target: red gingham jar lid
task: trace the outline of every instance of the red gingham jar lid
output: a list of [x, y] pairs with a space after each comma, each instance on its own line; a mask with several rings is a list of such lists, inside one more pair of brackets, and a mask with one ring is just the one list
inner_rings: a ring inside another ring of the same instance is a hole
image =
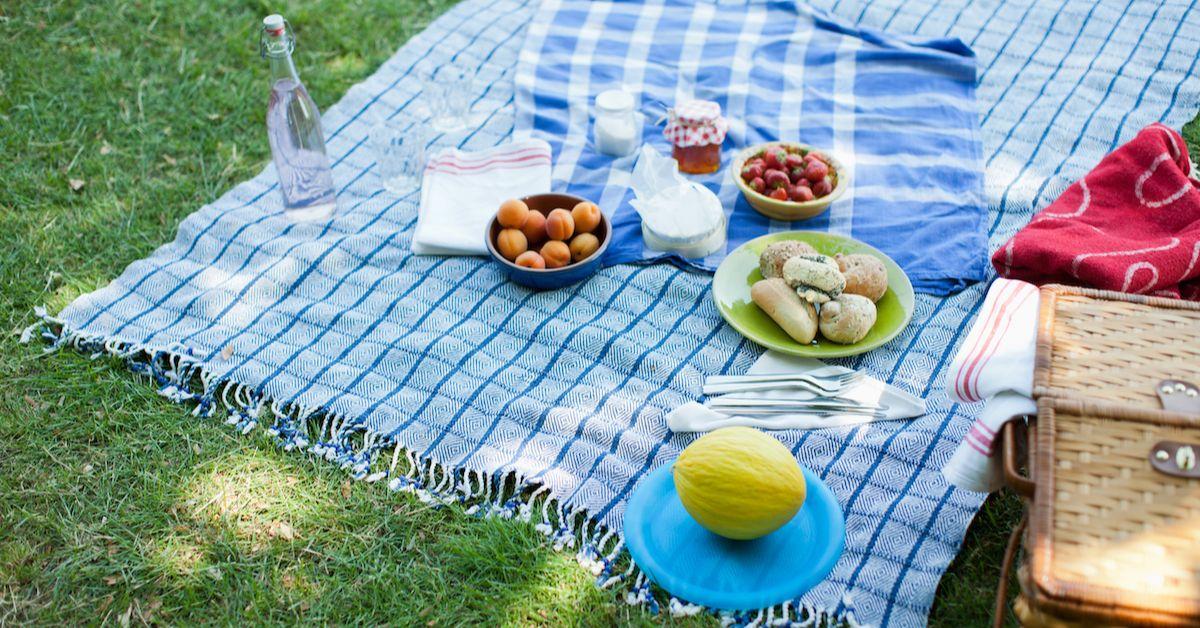
[[721, 107], [717, 102], [702, 100], [690, 100], [679, 104], [668, 112], [668, 122], [663, 135], [676, 146], [683, 147], [699, 146], [723, 143], [728, 127], [728, 122], [721, 114]]

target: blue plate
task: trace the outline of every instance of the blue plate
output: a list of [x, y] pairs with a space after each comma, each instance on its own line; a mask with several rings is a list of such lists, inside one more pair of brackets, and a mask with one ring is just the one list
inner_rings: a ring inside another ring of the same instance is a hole
[[692, 603], [723, 610], [749, 610], [765, 608], [800, 596], [824, 579], [832, 570], [843, 551], [845, 528], [843, 513], [829, 488], [812, 472], [802, 467], [807, 486], [806, 499], [796, 516], [781, 528], [764, 537], [749, 541], [730, 540], [712, 533], [700, 526], [683, 507], [676, 491], [670, 466], [665, 466], [650, 474], [634, 492], [625, 510], [624, 521], [625, 541], [635, 563], [657, 584], [675, 596]]

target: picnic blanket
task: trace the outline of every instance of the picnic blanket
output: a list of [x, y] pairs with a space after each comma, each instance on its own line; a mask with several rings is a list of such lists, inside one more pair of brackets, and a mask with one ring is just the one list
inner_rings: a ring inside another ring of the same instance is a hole
[[[288, 223], [271, 167], [183, 220], [175, 240], [130, 266], [108, 286], [80, 298], [47, 321], [59, 345], [127, 359], [131, 367], [152, 377], [162, 394], [248, 430], [262, 424], [287, 446], [329, 458], [358, 476], [430, 498], [461, 499], [477, 514], [530, 517], [599, 574], [599, 581], [651, 603], [644, 577], [614, 566], [624, 502], [641, 477], [672, 460], [695, 436], [669, 434], [664, 421], [669, 408], [698, 397], [706, 374], [745, 372], [760, 352], [721, 321], [709, 295], [709, 276], [663, 264], [614, 266], [569, 289], [535, 294], [508, 283], [486, 259], [411, 256], [417, 193], [394, 198], [381, 190], [367, 144], [367, 111], [411, 125], [428, 121], [420, 105], [421, 73], [452, 59], [478, 69], [472, 129], [432, 140], [476, 150], [507, 140], [514, 124], [513, 78], [528, 22], [541, 8], [535, 0], [467, 0], [436, 20], [324, 114], [340, 209], [329, 222]], [[1198, 109], [1200, 84], [1191, 75], [1200, 56], [1200, 15], [1186, 2], [891, 0], [860, 2], [817, 2], [839, 21], [932, 38], [958, 36], [978, 54], [990, 248], [994, 249], [1114, 147], [1154, 120], [1179, 128]], [[919, 294], [912, 323], [894, 342], [844, 363], [927, 398], [929, 414], [919, 420], [807, 432], [779, 432], [780, 439], [829, 484], [847, 515], [846, 552], [828, 579], [788, 606], [735, 616], [742, 621], [825, 614], [875, 625], [919, 625], [925, 622], [938, 583], [984, 496], [950, 487], [939, 473], [979, 408], [950, 402], [939, 382], [983, 299], [985, 286], [979, 283], [947, 298]]]
[[[902, 36], [833, 19], [799, 2], [695, 3], [683, 0], [641, 2], [570, 0], [545, 4], [528, 29], [517, 72], [518, 133], [530, 133], [550, 143], [555, 158], [553, 178], [554, 189], [593, 199], [613, 218], [613, 240], [604, 258], [606, 264], [664, 259], [711, 272], [734, 248], [760, 235], [791, 229], [830, 231], [862, 240], [887, 253], [906, 271], [916, 290], [945, 295], [985, 278], [987, 249], [985, 196], [975, 88], [975, 54], [957, 38]], [[721, 156], [726, 167], [744, 147], [778, 140], [799, 141], [827, 150], [842, 161], [842, 172], [851, 182], [849, 193], [816, 218], [792, 223], [767, 218], [753, 209], [738, 190], [729, 167], [693, 179], [709, 187], [723, 202], [729, 227], [726, 247], [702, 259], [687, 259], [645, 247], [629, 183], [637, 154], [618, 159], [599, 153], [591, 139], [591, 114], [597, 93], [620, 88], [640, 97], [645, 140], [665, 155], [672, 151], [662, 132], [665, 107], [694, 98], [716, 101], [730, 123]]]

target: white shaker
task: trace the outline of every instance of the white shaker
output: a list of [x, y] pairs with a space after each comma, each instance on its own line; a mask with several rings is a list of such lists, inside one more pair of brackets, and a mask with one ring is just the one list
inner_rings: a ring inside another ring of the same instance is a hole
[[634, 96], [622, 90], [616, 89], [602, 92], [595, 98], [595, 119], [593, 131], [593, 140], [597, 151], [603, 154], [616, 157], [623, 157], [632, 154], [641, 145], [642, 123], [640, 114], [635, 111], [636, 101]]

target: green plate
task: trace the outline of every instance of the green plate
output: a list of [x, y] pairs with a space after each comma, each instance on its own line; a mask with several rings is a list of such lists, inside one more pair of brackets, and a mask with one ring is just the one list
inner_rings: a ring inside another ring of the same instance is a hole
[[[820, 358], [830, 358], [857, 355], [881, 346], [896, 337], [910, 321], [914, 307], [914, 292], [910, 281], [901, 268], [889, 257], [873, 247], [857, 240], [828, 233], [807, 231], [790, 231], [766, 235], [747, 242], [731, 252], [719, 266], [713, 279], [713, 295], [718, 308], [725, 320], [745, 337], [765, 347], [785, 353]], [[871, 254], [882, 260], [887, 270], [889, 289], [877, 303], [877, 321], [867, 336], [856, 344], [844, 345], [830, 342], [819, 335], [812, 344], [804, 345], [793, 340], [751, 300], [750, 287], [762, 278], [758, 263], [761, 252], [769, 244], [785, 240], [796, 240], [806, 242], [825, 255], [861, 253]]]

